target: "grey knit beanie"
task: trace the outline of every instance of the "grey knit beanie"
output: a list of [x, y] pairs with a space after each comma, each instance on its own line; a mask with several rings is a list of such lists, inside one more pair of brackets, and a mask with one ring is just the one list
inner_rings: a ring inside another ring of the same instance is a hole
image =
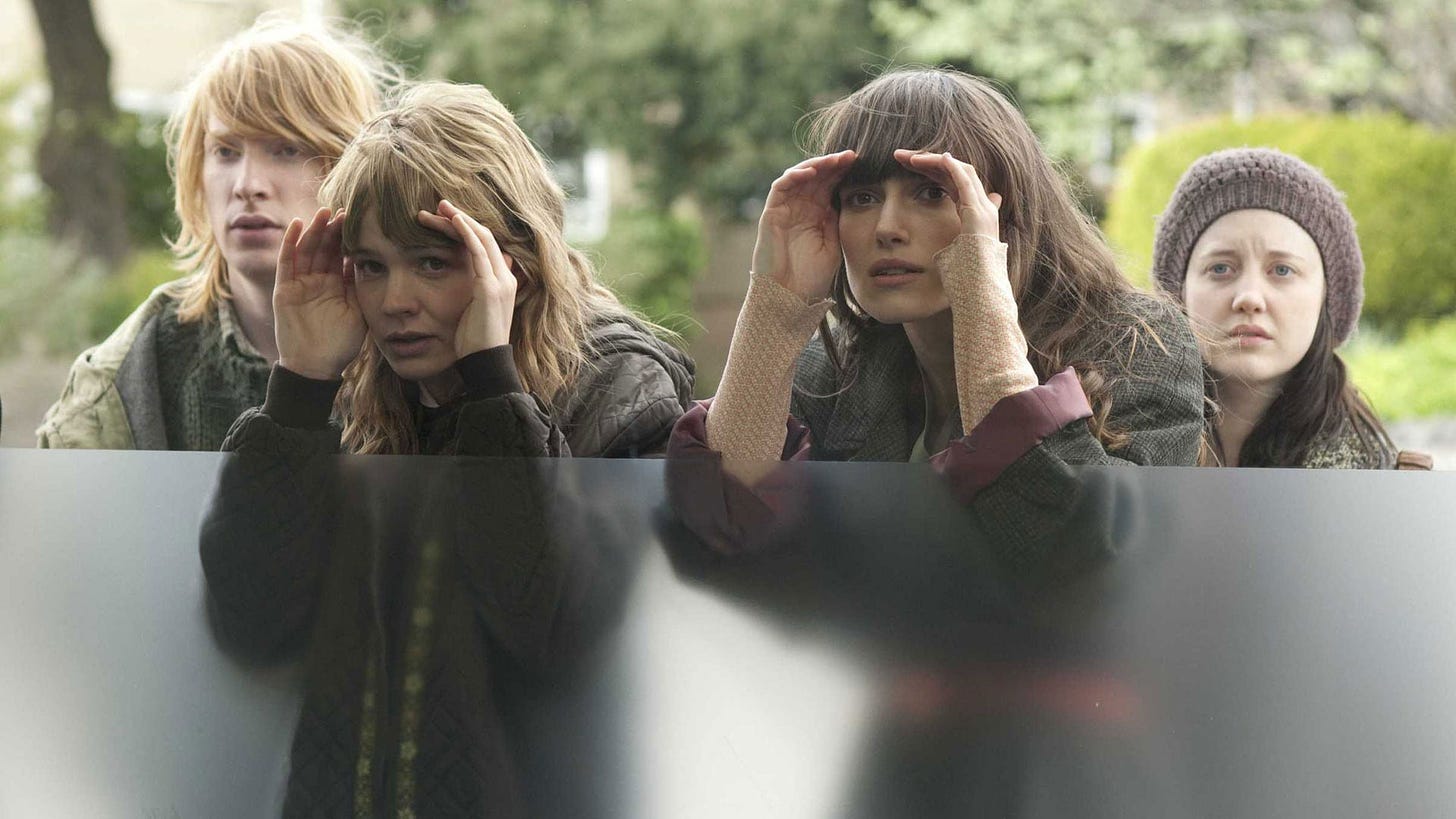
[[1180, 300], [1190, 254], [1199, 237], [1216, 220], [1229, 212], [1245, 209], [1264, 209], [1281, 213], [1299, 224], [1311, 237], [1321, 253], [1326, 279], [1326, 300], [1331, 320], [1331, 330], [1338, 344], [1347, 339], [1355, 327], [1363, 300], [1363, 262], [1353, 219], [1340, 193], [1316, 168], [1293, 156], [1268, 148], [1245, 148], [1220, 151], [1200, 158], [1185, 172], [1159, 221], [1154, 242], [1153, 276], [1160, 287]]

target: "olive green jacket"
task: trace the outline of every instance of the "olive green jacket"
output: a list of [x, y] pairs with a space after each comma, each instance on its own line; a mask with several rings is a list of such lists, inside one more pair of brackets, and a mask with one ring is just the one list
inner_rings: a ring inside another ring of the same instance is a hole
[[[169, 450], [158, 371], [159, 354], [158, 330], [163, 314], [179, 300], [184, 278], [160, 285], [106, 340], [82, 353], [73, 364], [59, 400], [47, 411], [36, 433], [40, 448], [117, 449]], [[225, 336], [234, 335], [242, 351], [257, 355], [240, 332], [229, 304], [216, 313], [216, 330]], [[245, 405], [261, 403], [263, 395], [246, 397]]]

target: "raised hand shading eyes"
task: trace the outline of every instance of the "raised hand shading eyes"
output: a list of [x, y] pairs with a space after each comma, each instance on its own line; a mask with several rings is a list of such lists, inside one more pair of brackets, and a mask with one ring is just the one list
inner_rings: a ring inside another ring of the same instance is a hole
[[467, 249], [473, 282], [471, 301], [461, 316], [455, 335], [456, 358], [509, 343], [518, 286], [513, 270], [514, 260], [507, 254], [503, 253], [490, 230], [446, 200], [441, 200], [435, 213], [422, 210], [416, 215], [421, 224], [459, 241]]
[[984, 235], [1000, 240], [999, 209], [1003, 201], [1001, 194], [987, 191], [976, 169], [947, 152], [936, 153], [899, 149], [894, 152], [894, 159], [907, 169], [939, 182], [955, 201], [959, 209], [963, 233]]
[[317, 211], [306, 227], [300, 219], [292, 220], [285, 231], [280, 249], [273, 295], [276, 337], [281, 365], [298, 374], [317, 379], [336, 379], [359, 351], [365, 332], [365, 324], [356, 300], [351, 277], [346, 270], [341, 248], [344, 211], [331, 212], [325, 208]]
[[770, 275], [789, 290], [810, 301], [821, 299], [827, 295], [842, 258], [838, 229], [838, 216], [833, 200], [835, 188], [852, 166], [856, 155], [852, 150], [808, 158], [786, 170], [771, 186], [760, 221], [753, 266], [755, 273]]

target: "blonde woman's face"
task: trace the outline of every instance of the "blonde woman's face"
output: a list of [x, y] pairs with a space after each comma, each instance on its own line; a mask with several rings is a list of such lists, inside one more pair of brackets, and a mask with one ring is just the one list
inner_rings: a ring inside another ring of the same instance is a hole
[[950, 309], [933, 256], [952, 242], [962, 229], [957, 205], [943, 186], [928, 177], [899, 173], [876, 182], [840, 188], [839, 234], [845, 261], [849, 287], [859, 305], [871, 316], [882, 323], [904, 323], [925, 318]]
[[371, 338], [395, 372], [404, 380], [418, 382], [435, 398], [442, 401], [452, 394], [459, 378], [456, 371], [455, 334], [461, 317], [473, 297], [473, 276], [466, 251], [458, 244], [445, 239], [438, 245], [407, 247], [394, 243], [381, 231], [375, 211], [371, 209], [361, 220], [358, 246], [350, 253], [346, 263], [352, 266], [357, 299]]
[[1191, 253], [1184, 286], [1184, 298], [1189, 315], [1201, 329], [1200, 345], [1205, 363], [1220, 377], [1237, 379], [1251, 386], [1278, 386], [1306, 353], [1312, 343], [1326, 292], [1324, 270], [1317, 244], [1297, 222], [1274, 211], [1249, 209], [1231, 212], [1219, 218], [1200, 236]]
[[243, 275], [253, 282], [271, 287], [284, 228], [295, 217], [307, 219], [318, 207], [317, 193], [320, 181], [320, 162], [307, 149], [284, 137], [243, 136], [234, 132], [218, 117], [209, 117], [204, 141], [203, 190], [207, 216], [214, 238], [231, 275]]

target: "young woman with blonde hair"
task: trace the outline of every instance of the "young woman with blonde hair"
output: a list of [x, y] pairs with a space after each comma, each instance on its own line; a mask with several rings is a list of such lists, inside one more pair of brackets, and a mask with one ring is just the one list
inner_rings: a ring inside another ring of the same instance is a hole
[[[324, 208], [306, 226], [295, 220], [285, 234], [274, 297], [279, 355], [263, 405], [240, 416], [222, 447], [239, 455], [226, 463], [200, 538], [213, 627], [227, 648], [255, 659], [277, 659], [305, 647], [310, 675], [295, 736], [285, 815], [529, 816], [514, 756], [525, 738], [511, 735], [502, 679], [551, 668], [608, 626], [625, 569], [606, 532], [571, 525], [578, 504], [557, 494], [536, 468], [538, 456], [636, 456], [659, 451], [691, 396], [692, 364], [597, 282], [590, 262], [563, 239], [564, 196], [541, 156], [504, 106], [482, 87], [427, 83], [410, 88], [351, 142], [319, 193]], [[345, 471], [331, 454], [353, 453], [499, 456], [442, 461], [373, 462]]]
[[[320, 200], [339, 211], [320, 210], [306, 228], [296, 221], [286, 234], [274, 298], [280, 359], [261, 410], [243, 416], [225, 448], [242, 448], [252, 425], [272, 423], [328, 432], [330, 415], [336, 416], [343, 450], [358, 453], [509, 454], [498, 447], [511, 440], [510, 453], [591, 456], [632, 456], [659, 451], [691, 395], [692, 364], [597, 281], [591, 262], [563, 239], [564, 196], [540, 155], [503, 105], [479, 86], [426, 83], [408, 89], [391, 109], [371, 121], [346, 151], [320, 191]], [[516, 421], [531, 429], [524, 439], [511, 428]]]
[[[1175, 304], [1134, 291], [1021, 114], [986, 81], [950, 70], [894, 70], [811, 117], [811, 157], [787, 170], [771, 187], [762, 216], [749, 286], [717, 398], [689, 412], [679, 424], [672, 452], [683, 457], [719, 457], [743, 487], [757, 485], [780, 459], [930, 461], [982, 518], [1010, 534], [1003, 540], [1009, 568], [1039, 574], [1077, 569], [1092, 560], [1098, 544], [1079, 541], [1077, 554], [1052, 554], [1047, 533], [1078, 496], [1069, 465], [1193, 465], [1198, 451], [1202, 396], [1197, 346]], [[704, 517], [687, 523], [710, 540], [733, 540], [735, 527]]]

